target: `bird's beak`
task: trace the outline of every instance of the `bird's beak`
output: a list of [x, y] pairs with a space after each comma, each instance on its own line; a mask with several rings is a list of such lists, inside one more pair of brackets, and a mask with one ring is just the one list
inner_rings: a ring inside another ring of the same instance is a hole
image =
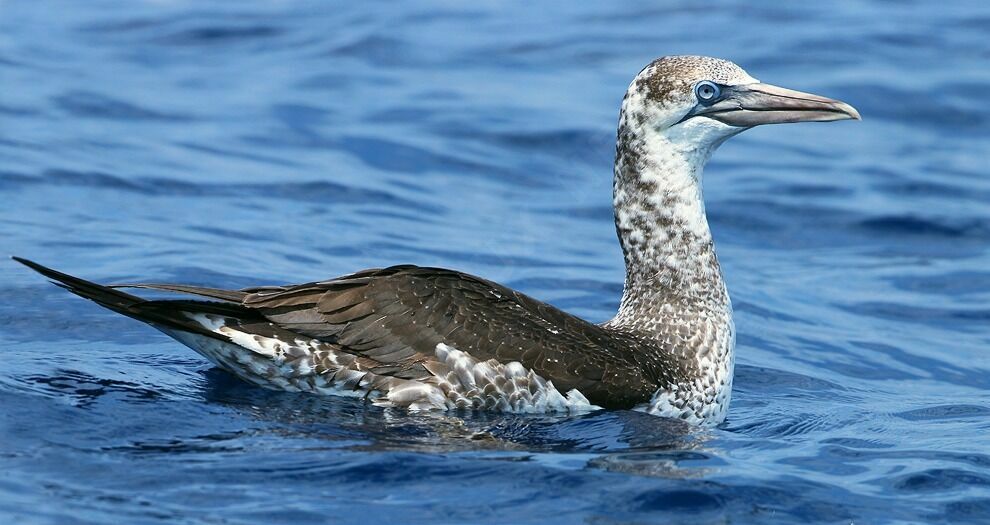
[[843, 102], [820, 96], [762, 83], [724, 87], [721, 100], [707, 107], [699, 107], [695, 113], [737, 127], [752, 127], [757, 125], [814, 121], [832, 121], [850, 119], [861, 120], [858, 110]]

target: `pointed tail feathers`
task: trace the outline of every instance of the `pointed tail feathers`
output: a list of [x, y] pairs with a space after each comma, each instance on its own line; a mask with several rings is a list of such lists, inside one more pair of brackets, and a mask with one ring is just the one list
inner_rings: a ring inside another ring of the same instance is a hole
[[[113, 287], [102, 285], [60, 272], [29, 260], [18, 257], [11, 257], [16, 261], [32, 269], [51, 280], [57, 285], [62, 287], [77, 295], [90, 300], [113, 311], [160, 328], [166, 327], [222, 339], [224, 338], [191, 320], [189, 313], [209, 313], [233, 318], [243, 321], [261, 321], [261, 315], [237, 304], [229, 302], [196, 301], [190, 300], [147, 300], [121, 291]], [[143, 287], [183, 292], [186, 287], [178, 286], [174, 287], [151, 285]]]
[[79, 296], [89, 299], [107, 308], [129, 316], [129, 308], [144, 301], [144, 299], [95, 283], [66, 274], [44, 266], [29, 260], [15, 256], [11, 258], [50, 279], [56, 284]]

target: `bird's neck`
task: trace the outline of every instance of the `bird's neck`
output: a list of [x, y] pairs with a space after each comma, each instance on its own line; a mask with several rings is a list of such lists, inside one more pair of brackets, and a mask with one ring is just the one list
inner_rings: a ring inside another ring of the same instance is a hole
[[649, 330], [659, 322], [665, 322], [670, 315], [701, 314], [717, 309], [727, 309], [729, 304], [706, 215], [702, 192], [702, 171], [714, 148], [686, 147], [650, 127], [634, 125], [635, 119], [620, 118], [614, 177], [614, 203], [616, 229], [624, 256], [626, 272], [623, 295], [619, 312], [609, 324], [613, 326]]

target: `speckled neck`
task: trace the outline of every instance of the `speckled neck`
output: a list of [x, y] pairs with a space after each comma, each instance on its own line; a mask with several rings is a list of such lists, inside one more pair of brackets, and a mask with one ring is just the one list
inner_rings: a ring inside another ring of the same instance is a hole
[[634, 97], [626, 96], [619, 122], [613, 185], [616, 229], [625, 259], [626, 275], [620, 311], [609, 325], [647, 329], [667, 319], [672, 306], [678, 311], [700, 312], [729, 308], [729, 302], [706, 216], [702, 192], [702, 171], [716, 145], [705, 147], [685, 147], [648, 125], [649, 115]]

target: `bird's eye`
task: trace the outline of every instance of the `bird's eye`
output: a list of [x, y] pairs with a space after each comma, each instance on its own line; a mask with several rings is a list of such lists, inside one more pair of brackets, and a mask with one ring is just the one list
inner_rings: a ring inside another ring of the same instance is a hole
[[695, 95], [702, 104], [709, 104], [717, 100], [721, 93], [720, 87], [715, 83], [708, 81], [702, 81], [695, 85]]

